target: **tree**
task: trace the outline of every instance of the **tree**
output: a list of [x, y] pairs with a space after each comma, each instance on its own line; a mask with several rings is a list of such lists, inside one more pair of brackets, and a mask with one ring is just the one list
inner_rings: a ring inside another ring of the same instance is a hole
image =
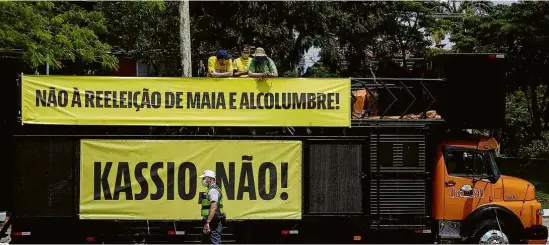
[[175, 1], [121, 1], [117, 2], [110, 1], [98, 2], [95, 7], [96, 10], [102, 12], [105, 17], [109, 32], [101, 37], [113, 46], [113, 50], [117, 52], [141, 62], [148, 63], [151, 72], [153, 76], [181, 76], [182, 72], [180, 60], [181, 56], [179, 50], [180, 41], [179, 30], [179, 2]]
[[189, 0], [180, 0], [179, 6], [180, 24], [180, 38], [181, 66], [183, 71], [182, 74], [183, 77], [192, 77], [191, 46], [191, 40], [190, 35], [191, 37], [190, 23], [189, 4]]
[[451, 33], [452, 29], [458, 29], [463, 28], [463, 20], [466, 15], [481, 16], [485, 16], [491, 14], [493, 6], [493, 3], [488, 1], [464, 1], [448, 0], [446, 1], [442, 1], [437, 4], [431, 9], [430, 18], [431, 18], [430, 22], [426, 27], [431, 34], [436, 45], [438, 46], [447, 35]]
[[88, 63], [98, 62], [105, 68], [116, 68], [118, 64], [117, 58], [110, 54], [111, 46], [99, 39], [98, 35], [107, 31], [104, 18], [100, 12], [94, 11], [88, 11], [73, 3], [55, 3], [47, 1], [27, 2], [1, 1], [0, 6], [0, 48], [9, 51], [16, 51], [20, 54], [19, 58], [32, 67], [37, 67], [47, 63], [54, 69], [63, 67], [63, 61], [82, 61]]
[[[549, 47], [545, 44], [549, 42], [549, 4], [545, 2], [522, 2], [509, 5], [500, 5], [494, 6], [492, 14], [486, 16], [466, 15], [463, 22], [463, 28], [454, 29], [451, 40], [456, 43], [455, 47], [462, 52], [500, 52], [506, 54], [508, 63], [507, 80], [508, 100], [516, 102], [508, 104], [508, 125], [505, 134], [514, 154], [529, 156], [536, 156], [541, 151], [528, 149], [546, 149], [539, 144], [549, 145], [546, 135], [549, 130], [549, 73], [545, 65], [549, 62]], [[516, 112], [528, 112], [527, 118]]]

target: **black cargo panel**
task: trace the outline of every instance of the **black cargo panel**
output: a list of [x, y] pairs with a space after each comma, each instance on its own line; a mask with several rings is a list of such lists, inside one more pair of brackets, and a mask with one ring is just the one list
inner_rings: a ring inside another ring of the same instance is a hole
[[440, 77], [445, 78], [445, 87], [439, 91], [432, 90], [437, 101], [434, 106], [437, 111], [447, 123], [449, 127], [462, 128], [482, 128], [486, 129], [495, 128], [500, 128], [505, 126], [505, 90], [507, 81], [505, 76], [506, 62], [504, 54], [443, 54], [432, 58], [433, 71]]
[[76, 196], [75, 187], [75, 168], [79, 167], [76, 153], [77, 151], [77, 141], [65, 138], [55, 137], [48, 138], [44, 137], [21, 137], [15, 139], [15, 160], [13, 167], [15, 171], [13, 187], [14, 191], [13, 195], [14, 199], [14, 214], [17, 216], [42, 217], [69, 217], [76, 215], [75, 208]]
[[400, 135], [376, 134], [372, 134], [370, 141], [370, 200], [371, 228], [378, 228], [382, 229], [389, 228], [402, 228], [406, 229], [411, 228], [415, 229], [423, 227], [426, 220], [427, 210], [427, 180], [426, 168], [425, 135]]
[[309, 191], [308, 197], [309, 213], [313, 214], [332, 213], [342, 214], [343, 213], [362, 213], [362, 196], [363, 192], [361, 179], [363, 158], [363, 145], [346, 143], [340, 144], [313, 144], [309, 145], [309, 158], [307, 174], [305, 182]]

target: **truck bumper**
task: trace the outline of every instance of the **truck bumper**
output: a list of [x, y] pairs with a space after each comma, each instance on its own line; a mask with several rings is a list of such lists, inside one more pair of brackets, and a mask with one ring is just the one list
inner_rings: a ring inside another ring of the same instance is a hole
[[529, 244], [545, 244], [547, 243], [548, 235], [548, 228], [545, 226], [542, 225], [538, 226], [533, 226], [528, 228], [527, 227], [525, 231], [526, 233], [526, 237], [525, 237]]

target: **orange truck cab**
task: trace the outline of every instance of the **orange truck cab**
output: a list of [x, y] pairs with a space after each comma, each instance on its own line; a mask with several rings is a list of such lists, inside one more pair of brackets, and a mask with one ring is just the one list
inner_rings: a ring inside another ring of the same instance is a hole
[[461, 239], [461, 242], [472, 243], [529, 243], [546, 244], [548, 235], [547, 227], [542, 225], [543, 208], [536, 198], [534, 185], [525, 180], [510, 176], [503, 175], [499, 172], [495, 157], [496, 151], [499, 146], [495, 138], [475, 135], [469, 135], [444, 141], [438, 146], [433, 175], [433, 218], [438, 221], [439, 235], [441, 239]]

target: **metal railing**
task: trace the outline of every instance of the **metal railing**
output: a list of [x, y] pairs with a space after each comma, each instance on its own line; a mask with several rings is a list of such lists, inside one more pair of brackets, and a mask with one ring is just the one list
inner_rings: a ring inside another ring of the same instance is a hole
[[[352, 104], [353, 108], [358, 98], [352, 93], [361, 90], [365, 90], [372, 99], [372, 100], [365, 101], [359, 120], [367, 120], [373, 118], [368, 115], [372, 115], [372, 109], [374, 105], [378, 105], [381, 96], [389, 97], [391, 100], [388, 105], [379, 116], [379, 120], [386, 118], [388, 113], [391, 109], [395, 109], [395, 105], [407, 97], [408, 100], [411, 100], [404, 109], [400, 111], [398, 119], [403, 119], [406, 115], [410, 113], [410, 110], [418, 100], [426, 99], [429, 103], [421, 109], [421, 113], [419, 113], [419, 119], [427, 119], [427, 113], [432, 107], [436, 101], [436, 99], [426, 85], [443, 82], [443, 79], [409, 78], [351, 78], [352, 98]], [[395, 91], [401, 92], [400, 96], [396, 95]], [[412, 93], [413, 89], [416, 93]]]

